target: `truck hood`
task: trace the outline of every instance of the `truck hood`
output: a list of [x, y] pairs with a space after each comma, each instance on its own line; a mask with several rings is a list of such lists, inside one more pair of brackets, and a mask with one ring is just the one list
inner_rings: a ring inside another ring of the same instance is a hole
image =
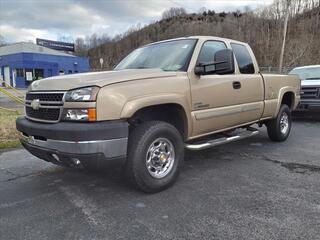
[[320, 79], [311, 79], [313, 80], [309, 79], [311, 80], [301, 80], [301, 86], [320, 86]]
[[65, 75], [47, 78], [40, 80], [35, 81], [29, 86], [29, 91], [56, 91], [67, 90], [89, 86], [97, 86], [102, 87], [108, 85], [127, 81], [147, 79], [154, 79], [159, 78], [176, 76], [178, 72], [167, 72], [160, 69], [129, 69], [127, 70], [109, 71], [99, 72], [95, 72], [76, 74]]

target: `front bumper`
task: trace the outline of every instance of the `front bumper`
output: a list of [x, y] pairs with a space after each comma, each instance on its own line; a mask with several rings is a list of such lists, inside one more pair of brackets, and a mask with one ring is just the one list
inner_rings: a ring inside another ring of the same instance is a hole
[[20, 140], [23, 146], [32, 154], [42, 159], [56, 164], [74, 167], [79, 167], [88, 165], [98, 167], [107, 162], [123, 162], [126, 158], [128, 135], [128, 123], [124, 121], [111, 121], [91, 123], [77, 123], [63, 122], [52, 124], [33, 122], [23, 117], [17, 119], [16, 125], [21, 134]]
[[310, 108], [308, 107], [315, 108], [320, 108], [320, 98], [318, 99], [307, 99], [301, 98], [299, 105], [299, 108]]

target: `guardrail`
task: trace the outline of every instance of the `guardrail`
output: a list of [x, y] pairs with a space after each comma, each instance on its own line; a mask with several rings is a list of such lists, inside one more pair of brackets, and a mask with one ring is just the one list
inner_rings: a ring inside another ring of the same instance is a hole
[[24, 101], [18, 97], [14, 95], [8, 91], [3, 88], [0, 87], [0, 92], [1, 92], [16, 102], [21, 104], [24, 105]]
[[[262, 73], [273, 73], [277, 74], [279, 73], [279, 69], [278, 67], [266, 66], [260, 66], [259, 68]], [[281, 73], [283, 74], [287, 74], [295, 67], [285, 67], [287, 66], [283, 67]]]
[[0, 109], [12, 112], [19, 113], [20, 113], [19, 110], [13, 109], [2, 107], [0, 105]]
[[[20, 91], [13, 87], [7, 84], [2, 80], [0, 79], [0, 92], [7, 96], [14, 101], [20, 104], [24, 105], [24, 100], [22, 99], [24, 96], [24, 94], [20, 92]], [[12, 94], [11, 92], [7, 90], [3, 87], [1, 87], [1, 85], [3, 85], [7, 88], [12, 90], [17, 95]], [[5, 108], [1, 107], [1, 108], [5, 109], [7, 108]], [[11, 110], [9, 109], [7, 109], [7, 110]]]
[[0, 79], [0, 87], [2, 83], [6, 88], [12, 89], [15, 93], [16, 93], [20, 96], [18, 97], [24, 97], [24, 94], [22, 93], [18, 90], [10, 85], [9, 85], [4, 81]]

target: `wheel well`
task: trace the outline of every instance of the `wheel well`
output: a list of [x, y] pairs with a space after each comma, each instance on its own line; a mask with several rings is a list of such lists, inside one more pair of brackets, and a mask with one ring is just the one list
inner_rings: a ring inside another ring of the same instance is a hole
[[162, 104], [160, 105], [156, 105], [143, 108], [137, 111], [128, 121], [131, 127], [141, 124], [142, 122], [156, 120], [160, 121], [164, 121], [171, 124], [176, 127], [179, 132], [180, 132], [184, 139], [186, 139], [188, 135], [188, 128], [187, 117], [185, 112], [182, 106], [178, 104]]
[[292, 111], [294, 100], [294, 93], [292, 92], [286, 92], [283, 96], [281, 104], [286, 104]]

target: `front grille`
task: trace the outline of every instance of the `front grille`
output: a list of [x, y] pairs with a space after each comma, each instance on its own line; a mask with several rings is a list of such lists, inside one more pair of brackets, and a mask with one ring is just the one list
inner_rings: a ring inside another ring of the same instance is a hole
[[28, 117], [35, 119], [39, 119], [49, 121], [57, 121], [59, 120], [60, 110], [59, 108], [57, 109], [40, 108], [37, 110], [35, 110], [31, 107], [26, 106], [26, 113]]
[[308, 86], [304, 86], [306, 87], [302, 87], [302, 89], [301, 89], [303, 93], [301, 96], [302, 98], [307, 99], [320, 99], [320, 87]]
[[41, 101], [48, 101], [57, 102], [61, 102], [63, 98], [63, 93], [44, 93], [46, 94], [40, 93], [28, 93], [26, 96], [26, 100], [30, 100], [39, 99]]
[[51, 122], [55, 122], [59, 121], [60, 117], [60, 113], [63, 106], [63, 99], [64, 93], [62, 92], [29, 92], [26, 96], [26, 106], [25, 108], [26, 116], [33, 120], [37, 121]]

